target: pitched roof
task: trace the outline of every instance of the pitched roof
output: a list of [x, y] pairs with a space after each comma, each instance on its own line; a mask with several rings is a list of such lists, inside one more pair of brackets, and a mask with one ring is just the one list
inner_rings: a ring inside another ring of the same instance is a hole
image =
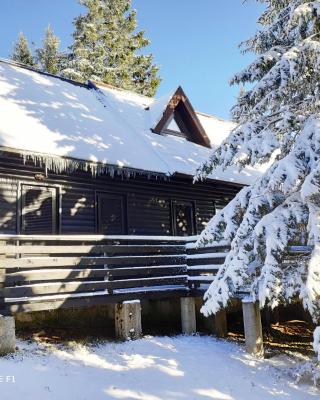
[[[40, 157], [45, 163], [47, 159], [50, 166], [62, 170], [68, 164], [67, 160], [74, 159], [92, 168], [96, 165], [100, 165], [102, 170], [107, 167], [118, 169], [166, 175], [170, 176], [176, 173], [193, 175], [197, 167], [208, 158], [211, 150], [205, 147], [176, 136], [154, 134], [152, 130], [164, 115], [173, 94], [160, 99], [154, 99], [104, 85], [89, 84], [83, 85], [19, 66], [9, 62], [0, 61], [0, 147], [8, 149], [15, 149], [26, 155]], [[214, 117], [196, 113], [206, 135], [210, 140], [212, 147], [217, 146], [229, 133], [233, 126], [231, 122], [220, 120]], [[210, 178], [247, 184], [253, 177], [259, 175], [260, 171], [253, 169], [239, 173], [231, 168], [226, 171], [218, 171]]]

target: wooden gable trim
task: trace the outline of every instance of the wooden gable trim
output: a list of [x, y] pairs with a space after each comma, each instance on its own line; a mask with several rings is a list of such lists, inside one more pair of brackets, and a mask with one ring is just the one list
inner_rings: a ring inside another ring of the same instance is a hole
[[195, 142], [206, 147], [211, 148], [210, 141], [206, 133], [197, 116], [193, 107], [188, 98], [181, 87], [179, 87], [169, 102], [160, 120], [156, 126], [152, 129], [153, 133], [162, 134], [167, 124], [174, 114], [175, 110], [179, 108], [184, 112], [184, 124], [188, 126], [188, 132], [193, 138]]

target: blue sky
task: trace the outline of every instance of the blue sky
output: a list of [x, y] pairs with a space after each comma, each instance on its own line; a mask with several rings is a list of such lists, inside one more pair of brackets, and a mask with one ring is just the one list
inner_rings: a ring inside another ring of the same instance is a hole
[[[262, 9], [254, 0], [243, 4], [243, 0], [133, 0], [133, 7], [137, 10], [139, 27], [146, 31], [146, 36], [153, 41], [149, 49], [154, 55], [156, 63], [160, 66], [160, 73], [163, 80], [158, 92], [158, 96], [168, 93], [180, 84], [184, 89], [197, 110], [227, 118], [232, 105], [238, 92], [238, 88], [232, 88], [227, 84], [233, 74], [241, 69], [252, 59], [252, 55], [241, 55], [238, 48], [239, 42], [250, 37], [257, 29], [256, 21]], [[0, 56], [7, 58], [19, 31], [24, 31], [30, 42], [34, 41], [38, 44], [48, 23], [52, 25], [53, 29], [62, 41], [62, 49], [71, 43], [72, 21], [82, 10], [75, 0], [2, 0], [0, 19]]]

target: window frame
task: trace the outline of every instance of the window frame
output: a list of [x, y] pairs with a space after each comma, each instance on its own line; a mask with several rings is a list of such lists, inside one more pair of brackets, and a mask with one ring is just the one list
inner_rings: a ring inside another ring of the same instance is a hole
[[18, 182], [18, 186], [17, 191], [18, 196], [17, 207], [17, 234], [23, 234], [23, 220], [24, 212], [23, 214], [24, 199], [23, 186], [38, 187], [43, 187], [53, 189], [54, 197], [53, 207], [52, 210], [54, 214], [54, 233], [51, 235], [57, 235], [61, 233], [61, 216], [62, 212], [61, 205], [62, 204], [61, 197], [62, 196], [61, 185], [56, 185], [44, 182], [36, 182], [23, 180]]
[[99, 232], [101, 218], [100, 217], [100, 203], [99, 199], [102, 197], [117, 198], [121, 198], [122, 202], [122, 208], [121, 206], [122, 212], [122, 231], [121, 235], [127, 235], [128, 233], [128, 206], [127, 195], [123, 193], [96, 190], [95, 193], [95, 230], [97, 234], [104, 234]]
[[[191, 230], [191, 236], [196, 235], [197, 230], [196, 226], [196, 203], [194, 200], [190, 200], [178, 198], [173, 198], [175, 199], [171, 199], [171, 218], [172, 232], [173, 236], [179, 236], [177, 235], [176, 218], [176, 211], [175, 207], [178, 203], [179, 204], [191, 205], [191, 213], [192, 211], [191, 220], [191, 225], [192, 223]], [[188, 236], [190, 235], [185, 235]]]

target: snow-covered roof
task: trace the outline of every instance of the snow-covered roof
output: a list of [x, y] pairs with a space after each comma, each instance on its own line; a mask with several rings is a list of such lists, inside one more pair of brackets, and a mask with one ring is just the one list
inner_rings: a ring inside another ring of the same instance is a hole
[[[135, 93], [106, 86], [81, 85], [0, 60], [0, 147], [17, 150], [26, 154], [43, 154], [48, 157], [57, 157], [72, 158], [107, 165], [168, 175], [177, 173], [193, 175], [197, 167], [208, 158], [211, 150], [205, 147], [176, 136], [155, 134], [151, 130], [161, 118], [168, 102], [172, 98], [172, 94], [159, 99], [152, 99]], [[233, 126], [231, 122], [221, 120], [215, 117], [196, 113], [214, 149], [228, 135]], [[246, 184], [251, 182], [261, 172], [255, 169], [247, 170], [240, 173], [231, 168], [225, 171], [216, 171], [210, 178]]]

